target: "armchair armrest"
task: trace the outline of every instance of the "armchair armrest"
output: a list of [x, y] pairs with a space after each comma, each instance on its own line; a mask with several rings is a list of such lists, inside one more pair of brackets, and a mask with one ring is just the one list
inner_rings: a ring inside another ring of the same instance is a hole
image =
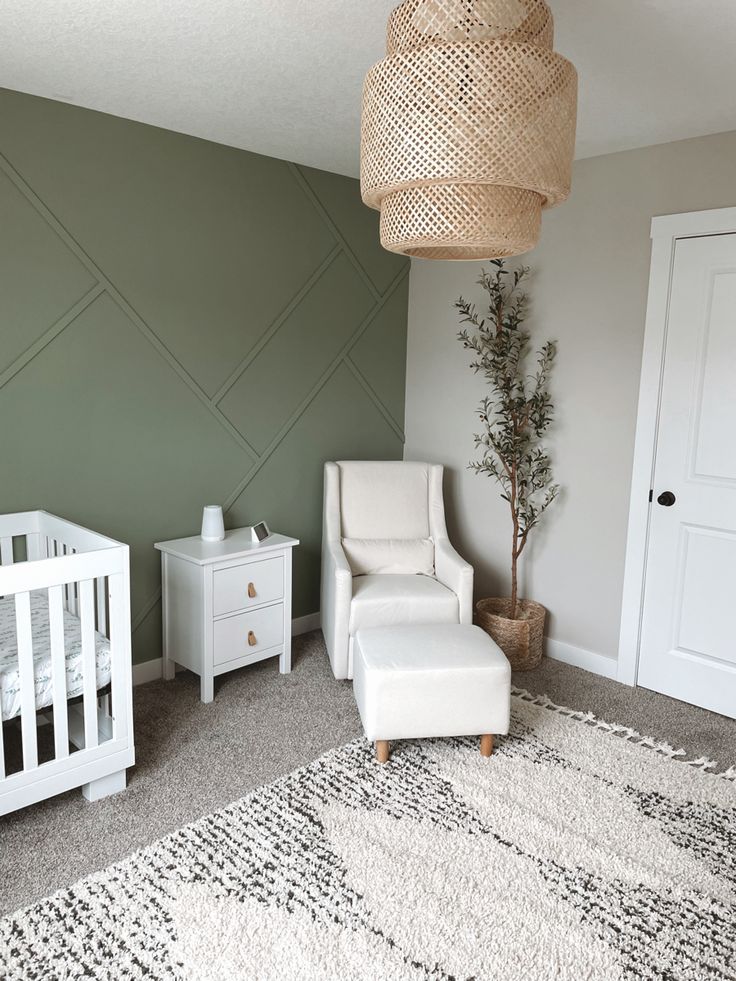
[[472, 624], [473, 579], [474, 575], [473, 567], [459, 556], [447, 538], [440, 538], [435, 541], [435, 571], [437, 580], [454, 592], [458, 598], [460, 623], [467, 624]]
[[336, 678], [348, 678], [349, 642], [349, 621], [352, 596], [352, 572], [342, 547], [338, 540], [323, 541], [322, 556], [321, 601], [321, 619], [322, 629], [333, 672]]

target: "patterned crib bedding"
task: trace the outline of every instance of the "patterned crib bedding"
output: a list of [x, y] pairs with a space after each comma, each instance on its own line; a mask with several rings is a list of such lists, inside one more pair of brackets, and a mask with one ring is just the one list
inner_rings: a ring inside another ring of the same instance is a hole
[[[14, 596], [0, 598], [0, 715], [3, 722], [20, 714], [21, 708], [20, 685]], [[31, 616], [33, 647], [36, 710], [52, 705], [52, 686], [48, 597], [46, 589], [31, 593]], [[80, 619], [64, 609], [64, 634], [67, 699], [83, 694], [81, 635]], [[107, 638], [95, 630], [96, 664], [96, 686], [98, 690], [110, 682], [110, 646]]]

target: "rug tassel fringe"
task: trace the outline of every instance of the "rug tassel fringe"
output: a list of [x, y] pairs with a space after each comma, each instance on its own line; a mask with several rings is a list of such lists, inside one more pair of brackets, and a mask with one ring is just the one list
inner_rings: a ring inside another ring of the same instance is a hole
[[[692, 760], [680, 759], [686, 755], [685, 749], [676, 749], [665, 742], [660, 742], [649, 736], [644, 736], [635, 730], [619, 724], [606, 722], [598, 718], [590, 711], [584, 712], [555, 704], [547, 695], [534, 695], [526, 690], [512, 687], [512, 694], [524, 701], [538, 705], [589, 725], [651, 749], [658, 753], [705, 772], [710, 772], [720, 764], [704, 757]], [[732, 766], [725, 771], [710, 774], [736, 783], [736, 766]]]

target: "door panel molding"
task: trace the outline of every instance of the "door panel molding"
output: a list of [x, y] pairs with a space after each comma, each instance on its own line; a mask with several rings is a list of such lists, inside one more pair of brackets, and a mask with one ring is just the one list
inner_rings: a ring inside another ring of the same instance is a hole
[[617, 672], [617, 680], [633, 687], [636, 683], [639, 655], [650, 518], [652, 505], [649, 501], [655, 463], [660, 402], [669, 313], [669, 302], [676, 244], [679, 239], [736, 233], [736, 207], [655, 217], [651, 226], [652, 250], [632, 474]]

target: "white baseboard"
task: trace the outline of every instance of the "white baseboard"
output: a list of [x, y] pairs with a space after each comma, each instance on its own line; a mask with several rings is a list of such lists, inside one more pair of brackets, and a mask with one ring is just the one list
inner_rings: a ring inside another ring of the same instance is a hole
[[[133, 684], [135, 686], [162, 678], [162, 658], [156, 658], [133, 666], [132, 672]], [[321, 623], [320, 612], [292, 619], [292, 636], [297, 636], [320, 628]]]
[[[615, 680], [617, 676], [617, 663], [616, 659], [580, 648], [551, 638], [546, 638], [546, 653], [548, 657], [583, 669], [595, 674]], [[133, 666], [133, 684], [137, 685], [158, 679], [162, 676], [162, 658], [156, 658]], [[320, 612], [292, 619], [292, 636], [297, 636], [320, 628]]]
[[292, 620], [292, 636], [297, 636], [315, 630], [320, 629], [321, 623], [321, 616], [319, 612], [306, 615]]
[[550, 638], [546, 638], [546, 653], [548, 657], [583, 669], [598, 675], [615, 680], [617, 676], [617, 659], [590, 651]]
[[133, 664], [132, 671], [132, 678], [134, 687], [158, 679], [162, 678], [162, 658], [158, 658], [137, 664]]

